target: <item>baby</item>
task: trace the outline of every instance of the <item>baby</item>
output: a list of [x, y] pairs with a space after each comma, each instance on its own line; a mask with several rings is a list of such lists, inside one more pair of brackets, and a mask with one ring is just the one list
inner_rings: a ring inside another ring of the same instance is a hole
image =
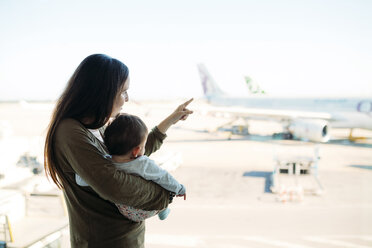
[[[117, 168], [126, 172], [127, 173], [137, 175], [147, 180], [150, 180], [158, 184], [162, 187], [178, 196], [183, 196], [186, 201], [186, 190], [184, 186], [176, 181], [169, 173], [158, 166], [155, 162], [144, 155], [145, 151], [145, 146], [148, 134], [148, 130], [144, 122], [136, 116], [125, 114], [119, 114], [107, 127], [104, 134], [104, 142], [110, 154], [106, 156], [111, 158]], [[168, 216], [170, 210], [167, 208], [160, 211], [146, 211], [122, 204], [115, 204], [121, 213], [122, 214], [133, 221], [138, 222], [142, 221], [157, 214], [162, 221]], [[77, 173], [75, 176], [76, 183], [81, 186], [89, 186]]]

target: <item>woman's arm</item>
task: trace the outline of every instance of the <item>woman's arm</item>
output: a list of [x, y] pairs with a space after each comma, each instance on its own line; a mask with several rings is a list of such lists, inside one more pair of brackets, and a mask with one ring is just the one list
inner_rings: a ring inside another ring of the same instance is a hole
[[59, 164], [65, 164], [66, 166], [61, 166], [65, 173], [69, 172], [68, 165], [72, 167], [73, 172], [81, 176], [92, 189], [104, 199], [108, 200], [114, 203], [125, 204], [137, 208], [147, 210], [159, 210], [167, 207], [169, 200], [169, 192], [153, 182], [147, 181], [139, 177], [131, 175], [117, 169], [109, 159], [105, 158], [102, 150], [95, 144], [96, 140], [92, 139], [87, 130], [78, 121], [71, 119], [67, 119], [60, 123], [56, 133], [54, 147]]
[[115, 163], [116, 167], [128, 173], [138, 175], [147, 180], [150, 180], [154, 182], [171, 192], [173, 192], [177, 195], [181, 195], [185, 194], [186, 190], [184, 186], [177, 181], [169, 172], [163, 169], [159, 166], [152, 160], [146, 156], [141, 156], [130, 162], [126, 163]]
[[164, 139], [167, 137], [165, 133], [160, 132], [158, 128], [156, 127], [154, 127], [150, 133], [149, 133], [145, 147], [145, 155], [149, 156], [160, 148], [162, 144]]

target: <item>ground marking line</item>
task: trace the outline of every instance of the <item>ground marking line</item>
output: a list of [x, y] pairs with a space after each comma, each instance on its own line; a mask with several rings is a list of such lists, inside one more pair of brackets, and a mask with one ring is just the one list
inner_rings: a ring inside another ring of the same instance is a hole
[[149, 244], [168, 245], [184, 247], [199, 247], [204, 243], [200, 238], [196, 236], [180, 235], [173, 235], [153, 234], [147, 234], [145, 237], [145, 243]]
[[370, 248], [370, 246], [358, 245], [348, 242], [335, 240], [331, 239], [316, 237], [304, 237], [304, 239], [310, 241], [319, 243], [323, 243], [332, 245], [336, 246], [340, 246], [344, 248]]
[[[222, 240], [227, 239], [242, 240], [255, 242], [263, 244], [266, 244], [278, 247], [293, 248], [311, 248], [311, 246], [288, 242], [278, 240], [276, 237], [253, 236], [243, 235], [175, 235], [153, 234], [147, 234], [145, 238], [147, 244], [158, 245], [166, 245], [178, 247], [203, 247], [207, 244], [205, 239], [217, 239]], [[344, 248], [370, 248], [367, 246], [354, 244], [349, 242], [335, 240], [333, 239], [351, 238], [355, 238], [368, 241], [372, 240], [372, 236], [366, 235], [329, 235], [325, 236], [302, 236], [301, 239], [312, 242], [327, 244], [336, 246], [340, 246]]]
[[284, 241], [275, 240], [264, 238], [257, 236], [259, 237], [244, 237], [245, 240], [257, 242], [271, 245], [279, 247], [292, 248], [312, 248], [309, 246], [307, 246], [294, 243], [282, 242]]

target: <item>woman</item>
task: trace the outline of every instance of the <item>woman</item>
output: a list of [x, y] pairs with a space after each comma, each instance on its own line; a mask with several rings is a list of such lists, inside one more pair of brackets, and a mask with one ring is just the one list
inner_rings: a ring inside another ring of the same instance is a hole
[[[150, 210], [160, 210], [166, 208], [171, 199], [170, 193], [154, 183], [116, 169], [110, 160], [105, 157], [107, 150], [102, 140], [102, 131], [109, 118], [118, 114], [124, 103], [128, 101], [129, 77], [128, 68], [118, 60], [102, 54], [95, 54], [88, 57], [82, 61], [70, 79], [66, 88], [57, 103], [48, 130], [44, 151], [44, 161], [46, 173], [63, 192], [66, 200], [69, 217], [71, 244], [72, 248], [98, 247], [123, 248], [129, 247], [133, 248], [144, 247], [144, 238], [145, 226], [144, 222], [136, 223], [129, 220], [122, 216], [116, 208], [114, 203], [125, 204], [139, 209]], [[193, 112], [185, 108], [192, 100], [192, 99], [177, 108], [173, 113], [150, 132], [146, 145], [146, 155], [149, 155], [160, 147], [165, 137], [165, 133], [170, 126], [180, 120], [184, 120]], [[91, 187], [80, 187], [75, 180], [75, 174], [80, 175]]]

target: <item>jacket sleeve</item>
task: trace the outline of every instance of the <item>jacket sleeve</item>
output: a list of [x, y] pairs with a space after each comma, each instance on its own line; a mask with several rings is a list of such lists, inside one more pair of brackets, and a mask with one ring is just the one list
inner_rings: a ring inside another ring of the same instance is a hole
[[116, 167], [127, 172], [127, 173], [139, 175], [140, 176], [147, 180], [150, 180], [158, 184], [167, 190], [173, 192], [177, 195], [182, 195], [186, 193], [186, 189], [185, 189], [184, 185], [180, 184], [171, 174], [157, 165], [154, 161], [150, 159], [146, 156], [142, 156], [128, 163], [120, 164], [122, 163], [114, 163]]
[[86, 132], [90, 132], [82, 126], [79, 122], [71, 119], [67, 119], [60, 123], [56, 133], [54, 142], [56, 154], [60, 154], [60, 158], [67, 164], [71, 166], [73, 172], [81, 176], [88, 185], [101, 197], [114, 203], [123, 204], [137, 208], [147, 210], [160, 210], [166, 208], [169, 202], [169, 192], [153, 182], [145, 180], [137, 176], [131, 175], [117, 169], [110, 160], [106, 158], [102, 152], [95, 143], [96, 141]]
[[154, 127], [150, 133], [149, 133], [145, 147], [145, 155], [148, 156], [156, 151], [160, 148], [163, 143], [163, 141], [167, 136], [159, 131], [157, 127]]

